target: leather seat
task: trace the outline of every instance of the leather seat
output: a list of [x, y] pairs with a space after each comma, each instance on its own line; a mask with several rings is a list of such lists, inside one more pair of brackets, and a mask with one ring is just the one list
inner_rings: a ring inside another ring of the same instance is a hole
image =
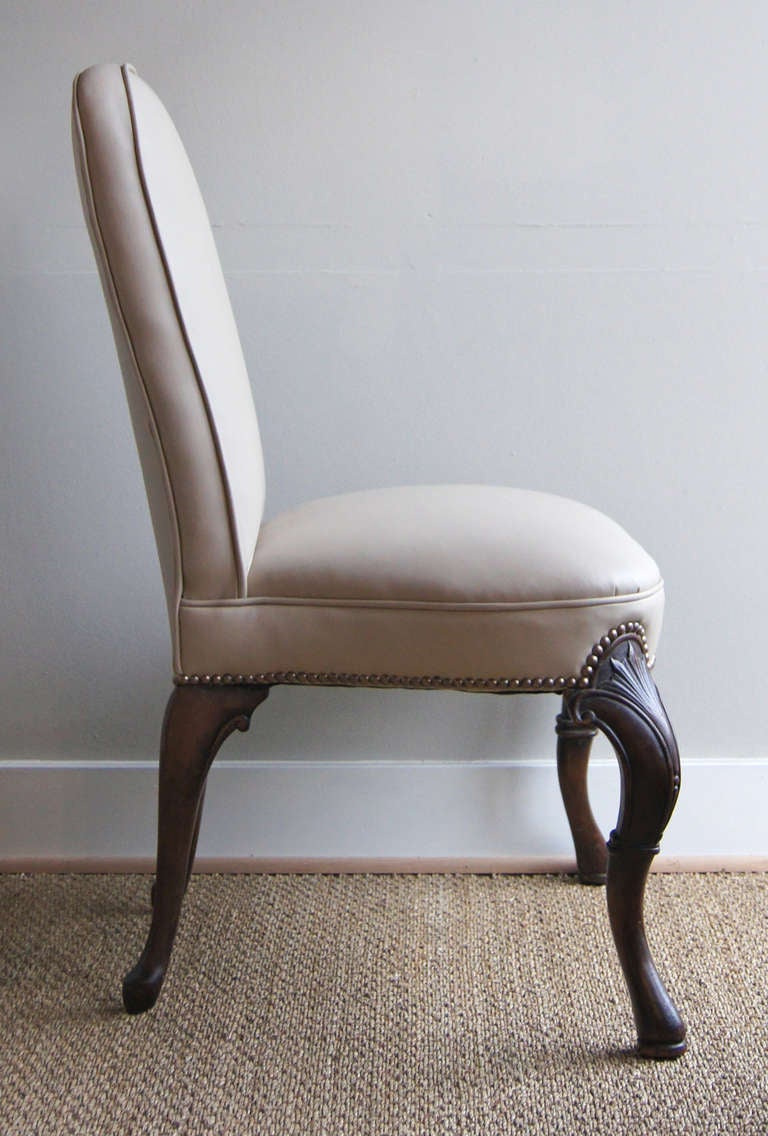
[[373, 490], [312, 501], [263, 523], [248, 576], [247, 597], [234, 601], [181, 600], [179, 617], [184, 675], [258, 675], [262, 681], [292, 674], [291, 681], [361, 681], [381, 685], [462, 685], [474, 690], [492, 684], [562, 688], [577, 681], [588, 650], [609, 628], [632, 621], [643, 624], [651, 651], [656, 648], [663, 608], [663, 584], [656, 564], [620, 526], [594, 509], [552, 494], [490, 486], [444, 485]]

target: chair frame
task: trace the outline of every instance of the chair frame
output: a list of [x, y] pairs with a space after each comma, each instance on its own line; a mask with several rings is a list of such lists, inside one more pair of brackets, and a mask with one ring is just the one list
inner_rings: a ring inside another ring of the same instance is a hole
[[[562, 691], [562, 710], [556, 721], [559, 784], [574, 842], [581, 883], [607, 885], [607, 903], [611, 927], [633, 1007], [640, 1056], [661, 1059], [678, 1058], [686, 1049], [686, 1028], [657, 971], [645, 935], [643, 913], [646, 880], [664, 830], [675, 805], [680, 785], [680, 762], [674, 734], [650, 671], [645, 634], [640, 624], [630, 623], [611, 629], [591, 650], [579, 676], [563, 679], [492, 680], [480, 689], [503, 693]], [[208, 772], [221, 745], [234, 730], [247, 731], [253, 713], [277, 683], [336, 685], [447, 687], [477, 689], [470, 679], [451, 684], [438, 680], [398, 680], [393, 676], [302, 675], [294, 673], [259, 681], [267, 676], [184, 676], [178, 678], [166, 708], [160, 751], [157, 867], [150, 932], [139, 961], [123, 980], [123, 1002], [132, 1015], [151, 1009], [158, 998], [168, 967], [185, 892], [194, 863]], [[598, 729], [614, 746], [621, 773], [621, 802], [616, 826], [606, 846], [589, 805], [587, 775], [590, 747]]]

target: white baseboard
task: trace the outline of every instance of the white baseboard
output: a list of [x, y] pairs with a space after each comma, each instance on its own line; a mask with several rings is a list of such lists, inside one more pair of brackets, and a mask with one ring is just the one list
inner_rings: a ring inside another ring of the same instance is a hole
[[[488, 874], [499, 875], [576, 874], [575, 857], [532, 857], [520, 856], [476, 859], [455, 857], [435, 858], [260, 858], [244, 859], [198, 857], [195, 862], [195, 874], [243, 875], [248, 874], [284, 875], [301, 874]], [[0, 874], [154, 874], [155, 866], [154, 858], [23, 858], [0, 860]], [[665, 874], [704, 873], [768, 873], [768, 856], [669, 857], [662, 853], [653, 861], [651, 872]]]
[[[573, 871], [573, 850], [559, 795], [553, 759], [511, 763], [303, 761], [218, 761], [212, 770], [200, 843], [200, 869], [211, 871]], [[154, 851], [156, 764], [142, 761], [72, 762], [0, 761], [0, 870], [150, 870]], [[681, 799], [665, 836], [660, 870], [768, 870], [768, 759], [689, 759], [685, 762]], [[591, 763], [590, 786], [595, 813], [606, 834], [615, 823], [620, 783], [614, 760], [599, 758]]]

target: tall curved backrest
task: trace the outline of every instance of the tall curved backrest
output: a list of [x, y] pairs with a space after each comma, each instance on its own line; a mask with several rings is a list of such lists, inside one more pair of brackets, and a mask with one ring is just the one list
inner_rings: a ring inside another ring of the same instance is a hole
[[182, 143], [162, 103], [131, 66], [103, 65], [87, 69], [75, 79], [73, 95], [73, 141], [81, 194], [110, 315], [142, 465], [165, 584], [175, 655], [178, 651], [178, 607], [180, 599], [242, 598], [261, 522], [265, 489], [263, 459], [255, 410], [236, 326], [203, 200]]

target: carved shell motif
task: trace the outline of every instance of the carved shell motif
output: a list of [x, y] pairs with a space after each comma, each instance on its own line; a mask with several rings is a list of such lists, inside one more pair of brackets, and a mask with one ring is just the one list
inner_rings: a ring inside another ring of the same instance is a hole
[[657, 688], [652, 678], [644, 654], [634, 639], [628, 639], [619, 644], [605, 661], [600, 669], [602, 673], [598, 676], [597, 687], [609, 686], [613, 692], [625, 695], [631, 702], [645, 707], [654, 716], [665, 716]]

